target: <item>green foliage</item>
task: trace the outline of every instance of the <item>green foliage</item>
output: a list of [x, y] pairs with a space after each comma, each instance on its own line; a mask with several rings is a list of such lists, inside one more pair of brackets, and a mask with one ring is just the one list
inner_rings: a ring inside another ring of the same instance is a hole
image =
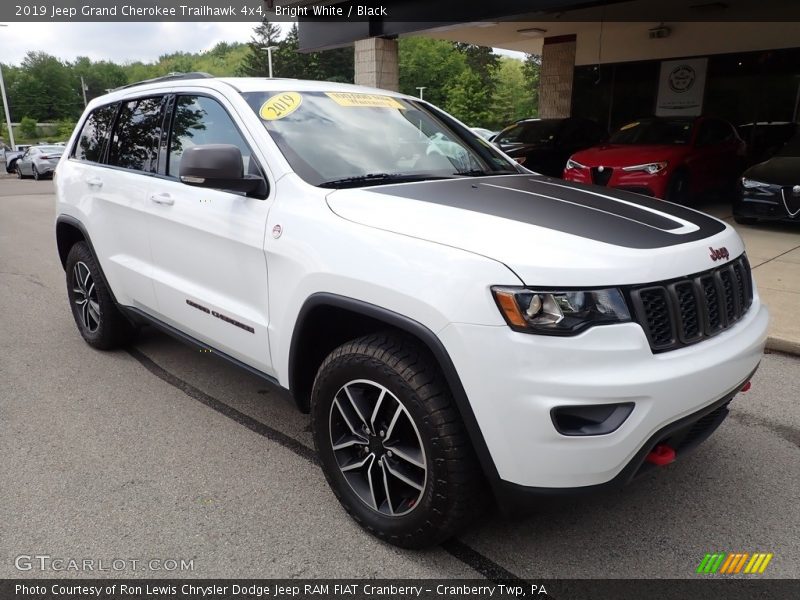
[[495, 77], [495, 84], [492, 99], [492, 114], [486, 126], [492, 129], [500, 129], [517, 120], [537, 115], [537, 92], [536, 87], [532, 87], [530, 81], [525, 75], [525, 64], [521, 61], [506, 57], [501, 57]]
[[19, 132], [22, 137], [30, 139], [36, 137], [38, 133], [37, 121], [30, 117], [26, 116], [21, 119], [19, 127]]
[[56, 124], [56, 135], [59, 140], [65, 140], [69, 138], [73, 131], [76, 125], [76, 121], [69, 119], [60, 119]]

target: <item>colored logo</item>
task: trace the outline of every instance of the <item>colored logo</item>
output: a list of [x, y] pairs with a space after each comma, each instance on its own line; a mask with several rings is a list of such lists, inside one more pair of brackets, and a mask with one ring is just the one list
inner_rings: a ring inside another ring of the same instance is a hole
[[683, 93], [689, 90], [694, 84], [696, 77], [695, 69], [688, 65], [681, 65], [672, 70], [668, 77], [668, 84], [671, 90], [676, 93]]
[[696, 573], [709, 574], [737, 574], [741, 573], [748, 574], [763, 574], [774, 555], [771, 553], [720, 553], [706, 554], [696, 570]]
[[714, 247], [709, 247], [710, 253], [710, 258], [714, 261], [725, 259], [726, 261], [729, 257], [729, 253], [726, 247], [722, 247], [717, 249], [712, 248]]

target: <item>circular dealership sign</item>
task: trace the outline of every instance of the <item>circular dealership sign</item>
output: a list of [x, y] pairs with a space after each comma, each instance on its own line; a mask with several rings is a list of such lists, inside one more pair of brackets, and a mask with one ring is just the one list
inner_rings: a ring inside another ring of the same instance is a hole
[[691, 89], [696, 79], [696, 72], [691, 66], [685, 65], [680, 65], [672, 70], [668, 78], [668, 83], [671, 90], [677, 93], [683, 93]]

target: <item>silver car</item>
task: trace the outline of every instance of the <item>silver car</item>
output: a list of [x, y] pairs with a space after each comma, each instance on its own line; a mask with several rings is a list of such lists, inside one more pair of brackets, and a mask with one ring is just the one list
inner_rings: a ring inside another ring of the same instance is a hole
[[25, 152], [16, 162], [16, 170], [17, 176], [21, 179], [30, 176], [37, 180], [46, 177], [52, 177], [55, 169], [64, 151], [64, 147], [55, 145], [42, 145], [29, 147]]

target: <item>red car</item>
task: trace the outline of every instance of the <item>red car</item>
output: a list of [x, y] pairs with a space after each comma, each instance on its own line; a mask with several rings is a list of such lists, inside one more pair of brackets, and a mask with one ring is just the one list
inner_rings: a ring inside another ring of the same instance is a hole
[[568, 161], [564, 171], [564, 179], [572, 181], [612, 187], [657, 197], [680, 203], [705, 192], [732, 189], [745, 164], [746, 146], [732, 125], [721, 119], [706, 117], [689, 118], [681, 117], [653, 117], [626, 124], [611, 136], [608, 143], [575, 153]]

